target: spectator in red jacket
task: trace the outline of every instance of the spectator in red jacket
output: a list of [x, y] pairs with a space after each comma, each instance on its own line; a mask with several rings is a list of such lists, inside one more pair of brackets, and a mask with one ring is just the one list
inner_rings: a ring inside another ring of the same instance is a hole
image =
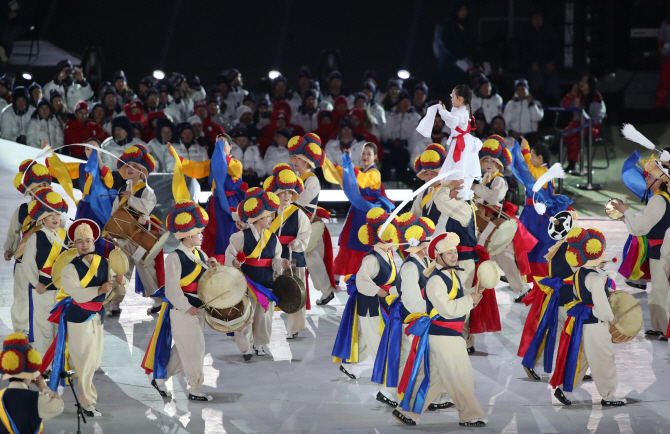
[[[93, 138], [102, 142], [109, 136], [100, 125], [90, 120], [88, 104], [84, 101], [80, 101], [75, 105], [74, 118], [68, 119], [64, 133], [64, 144], [70, 144], [85, 143], [88, 139]], [[84, 146], [73, 146], [69, 148], [71, 156], [78, 158], [86, 159]]]
[[223, 127], [217, 123], [213, 121], [207, 110], [207, 105], [206, 101], [199, 101], [194, 104], [194, 114], [202, 119], [202, 130], [205, 136], [205, 139], [211, 143], [216, 143], [216, 137], [220, 134], [225, 134], [225, 131]]
[[317, 129], [312, 132], [319, 136], [322, 143], [322, 148], [327, 143], [334, 133], [336, 134], [338, 127], [338, 125], [333, 122], [333, 115], [331, 111], [325, 110], [321, 110], [318, 115], [318, 125]]
[[374, 143], [378, 147], [379, 156], [383, 156], [383, 149], [380, 144], [378, 138], [367, 129], [368, 126], [372, 125], [371, 117], [368, 113], [369, 118], [366, 126], [366, 119], [365, 112], [359, 108], [355, 108], [350, 111], [350, 117], [352, 121], [354, 128], [354, 132], [363, 136], [365, 141]]
[[155, 111], [147, 113], [147, 123], [147, 127], [144, 128], [142, 139], [145, 143], [148, 143], [156, 137], [155, 128], [156, 130], [156, 123], [158, 118], [163, 118], [167, 117], [163, 111]]

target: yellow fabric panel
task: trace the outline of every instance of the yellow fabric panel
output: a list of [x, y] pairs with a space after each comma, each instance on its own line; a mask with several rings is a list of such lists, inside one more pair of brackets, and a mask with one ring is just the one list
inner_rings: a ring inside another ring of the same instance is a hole
[[373, 168], [364, 173], [359, 167], [359, 172], [357, 176], [357, 183], [360, 188], [371, 188], [376, 190], [381, 188], [381, 175], [379, 171], [375, 168]]

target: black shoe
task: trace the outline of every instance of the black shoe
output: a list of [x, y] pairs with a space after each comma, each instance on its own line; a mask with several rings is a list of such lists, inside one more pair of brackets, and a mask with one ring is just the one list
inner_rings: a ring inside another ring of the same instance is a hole
[[505, 275], [501, 275], [503, 276], [500, 276], [500, 281], [507, 283], [509, 283], [507, 277]]
[[244, 361], [250, 361], [253, 356], [253, 354], [243, 354], [243, 357]]
[[[119, 316], [122, 311], [122, 309], [118, 308], [120, 309], [110, 310], [109, 312], [110, 316]], [[160, 311], [160, 307], [158, 311], [159, 313]]]
[[461, 426], [468, 427], [485, 427], [487, 423], [481, 420], [475, 420], [477, 421], [463, 422], [459, 422], [460, 427]]
[[354, 379], [354, 380], [359, 378], [354, 374], [345, 369], [343, 365], [340, 365], [339, 370], [349, 377], [350, 379]]
[[385, 404], [393, 408], [397, 408], [398, 404], [397, 402], [391, 400], [384, 395], [380, 392], [378, 392], [376, 396], [376, 400]]
[[570, 172], [576, 170], [576, 162], [572, 161], [570, 161], [569, 160], [568, 165], [565, 169], [565, 172]]
[[160, 313], [161, 307], [162, 306], [152, 306], [152, 307], [148, 309], [148, 313], [151, 314], [155, 314]]
[[392, 414], [395, 418], [407, 425], [412, 426], [416, 426], [416, 422], [403, 414], [396, 409], [395, 409]]
[[629, 286], [637, 289], [646, 290], [646, 284], [641, 284], [626, 280], [625, 283]]
[[529, 379], [537, 381], [541, 381], [541, 377], [534, 371], [534, 369], [523, 366], [524, 370], [525, 370], [527, 375]]
[[52, 371], [51, 369], [47, 369], [42, 375], [42, 376], [46, 382], [47, 381], [49, 380], [52, 373]]
[[467, 352], [469, 355], [474, 353], [475, 351], [475, 350], [474, 346], [467, 348]]
[[567, 405], [571, 405], [572, 403], [564, 394], [560, 388], [557, 388], [554, 393], [554, 395], [562, 404]]
[[593, 379], [592, 375], [588, 374], [584, 375], [582, 382], [583, 381], [593, 381]]
[[659, 336], [659, 341], [668, 341], [668, 337], [667, 337], [663, 335], [660, 338]]
[[331, 294], [324, 299], [322, 300], [318, 300], [317, 299], [316, 304], [320, 306], [326, 305], [335, 298], [334, 290]]
[[199, 401], [204, 402], [211, 401], [210, 397], [204, 396], [199, 396], [189, 393], [188, 398], [190, 400], [195, 401]]
[[161, 396], [162, 397], [166, 398], [170, 396], [164, 391], [159, 388], [157, 383], [156, 383], [155, 379], [152, 379], [151, 384], [159, 393]]
[[523, 299], [528, 295], [530, 291], [528, 291], [520, 295], [516, 298], [514, 299], [514, 303], [522, 303]]
[[454, 402], [444, 402], [446, 403], [435, 404], [431, 403], [428, 407], [429, 412], [430, 411], [435, 411], [443, 409], [446, 409], [454, 406]]
[[659, 331], [653, 330], [650, 329], [650, 330], [645, 331], [645, 335], [652, 336], [662, 336], [663, 334], [663, 333]]
[[601, 401], [601, 405], [606, 406], [625, 406], [626, 404], [627, 403], [621, 400], [606, 400], [602, 399]]

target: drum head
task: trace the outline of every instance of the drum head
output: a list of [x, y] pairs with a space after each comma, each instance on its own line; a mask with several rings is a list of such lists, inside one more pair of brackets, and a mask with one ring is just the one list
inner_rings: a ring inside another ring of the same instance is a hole
[[289, 273], [278, 276], [273, 285], [273, 292], [279, 301], [277, 306], [283, 311], [287, 313], [295, 313], [304, 307], [306, 303], [306, 293], [304, 284], [301, 280]]
[[73, 248], [74, 249], [69, 249], [61, 253], [57, 258], [52, 267], [52, 274], [51, 274], [54, 287], [60, 290], [61, 286], [61, 275], [62, 271], [78, 254], [77, 249]]
[[487, 248], [487, 250], [491, 256], [495, 255], [503, 251], [512, 241], [516, 233], [518, 226], [517, 220], [508, 220], [499, 225], [497, 230], [491, 235]]
[[149, 264], [153, 261], [163, 248], [167, 242], [171, 232], [165, 232], [158, 240], [143, 259], [143, 264]]
[[109, 254], [108, 262], [111, 269], [117, 275], [124, 275], [128, 272], [129, 268], [129, 263], [128, 259], [126, 255], [122, 250], [118, 249], [113, 249]]
[[480, 288], [489, 289], [496, 287], [500, 280], [500, 272], [499, 268], [495, 262], [488, 260], [490, 261], [483, 261], [479, 266], [477, 272], [477, 276]]
[[201, 276], [198, 286], [198, 294], [202, 302], [213, 308], [222, 309], [233, 307], [241, 301], [247, 292], [247, 284], [246, 279], [240, 270], [233, 267], [221, 265], [208, 270]]
[[311, 223], [311, 228], [312, 230], [308, 244], [304, 252], [309, 252], [316, 247], [316, 246], [321, 239], [325, 230], [325, 224], [321, 221], [315, 221]]
[[629, 312], [624, 315], [622, 314], [637, 304], [637, 300], [630, 294], [621, 290], [610, 292], [609, 300], [614, 316], [620, 320], [614, 326], [620, 333], [631, 338], [637, 335], [642, 328], [643, 318], [641, 307], [639, 305], [635, 307]]

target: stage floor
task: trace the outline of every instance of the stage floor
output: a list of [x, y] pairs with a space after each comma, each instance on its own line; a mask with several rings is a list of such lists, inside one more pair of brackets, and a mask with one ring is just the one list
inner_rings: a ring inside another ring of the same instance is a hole
[[[529, 381], [515, 356], [528, 307], [512, 303], [514, 295], [504, 283], [496, 289], [503, 326], [503, 332], [478, 336], [475, 345], [477, 352], [470, 358], [475, 372], [476, 395], [490, 424], [486, 429], [459, 428], [455, 409], [424, 414], [415, 428], [406, 427], [391, 417], [391, 409], [374, 400], [378, 387], [370, 381], [372, 359], [357, 368], [363, 378], [354, 382], [339, 372], [330, 355], [347, 294], [340, 290], [335, 300], [325, 307], [312, 306], [308, 314], [308, 329], [290, 343], [285, 340], [285, 314], [275, 314], [270, 354], [244, 362], [231, 337], [205, 329], [207, 348], [204, 391], [216, 399], [211, 403], [188, 402], [185, 378], [181, 375], [167, 383], [175, 396], [172, 400], [163, 400], [152, 387], [140, 364], [153, 329], [155, 317], [145, 314], [150, 302], [132, 293], [125, 300], [121, 317], [105, 319], [105, 348], [102, 365], [95, 378], [99, 399], [97, 407], [105, 417], [88, 420], [81, 431], [86, 433], [323, 433], [480, 432], [529, 433], [635, 433], [670, 432], [668, 407], [670, 384], [669, 372], [670, 354], [668, 345], [640, 334], [630, 342], [614, 346], [619, 378], [618, 396], [628, 398], [627, 407], [602, 409], [594, 383], [584, 383], [574, 391], [572, 407], [563, 407], [553, 398], [545, 376], [542, 383]], [[5, 234], [12, 213], [22, 200], [11, 185], [18, 163], [5, 158], [0, 164], [0, 183], [6, 187], [0, 191], [0, 233]], [[12, 301], [12, 262], [0, 261], [0, 338], [11, 333], [10, 308]], [[626, 234], [623, 223], [608, 220], [580, 219], [581, 226], [596, 226], [606, 233], [608, 257], [620, 257]], [[76, 416], [72, 392], [65, 390], [66, 409], [62, 415], [45, 423], [45, 433], [76, 433]], [[641, 303], [647, 313], [647, 292], [627, 287], [621, 279], [617, 279], [618, 288], [631, 292]], [[312, 303], [320, 294], [311, 291]]]

